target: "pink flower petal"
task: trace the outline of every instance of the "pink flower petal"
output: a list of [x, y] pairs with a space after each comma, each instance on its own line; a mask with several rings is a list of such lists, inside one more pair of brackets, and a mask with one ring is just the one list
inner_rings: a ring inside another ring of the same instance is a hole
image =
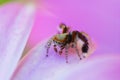
[[10, 3], [12, 4], [8, 4], [5, 6], [1, 7], [0, 12], [0, 79], [3, 80], [9, 80], [9, 79], [14, 71], [14, 69], [15, 69], [18, 62], [21, 56], [23, 51], [29, 35], [33, 24], [34, 19], [34, 15], [35, 9], [33, 5], [31, 4], [22, 5], [18, 4], [14, 4]]
[[120, 61], [119, 63], [120, 59], [120, 55], [104, 55], [100, 56], [100, 55], [96, 57], [95, 58], [90, 60], [89, 58], [90, 61], [87, 62], [81, 65], [82, 64], [79, 64], [73, 67], [73, 69], [68, 68], [71, 70], [68, 72], [67, 72], [65, 77], [63, 77], [65, 78], [60, 80], [64, 80], [75, 80], [73, 79], [78, 80], [120, 80], [120, 75], [119, 77], [120, 73], [120, 69], [119, 71], [120, 67]]
[[63, 55], [61, 56], [55, 53], [53, 49], [51, 48], [49, 52], [49, 57], [46, 57], [46, 49], [44, 48], [45, 42], [43, 42], [41, 43], [33, 49], [31, 51], [28, 55], [25, 56], [18, 66], [12, 78], [12, 80], [27, 80], [25, 79], [32, 80], [75, 80], [73, 79], [80, 80], [102, 80], [119, 80], [120, 78], [119, 79], [120, 70], [119, 72], [120, 65], [120, 61], [119, 63], [120, 57], [120, 55], [97, 55], [91, 56], [91, 57], [81, 61], [80, 62], [77, 56], [73, 56], [76, 54], [69, 55], [69, 61], [68, 65], [65, 61], [65, 56]]

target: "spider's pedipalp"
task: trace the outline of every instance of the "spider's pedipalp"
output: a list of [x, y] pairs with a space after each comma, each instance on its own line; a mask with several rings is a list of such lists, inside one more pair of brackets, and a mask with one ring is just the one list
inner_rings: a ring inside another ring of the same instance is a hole
[[58, 51], [55, 44], [54, 45], [54, 50], [57, 54]]
[[60, 49], [59, 53], [61, 56], [62, 53], [63, 48], [64, 49], [63, 45]]

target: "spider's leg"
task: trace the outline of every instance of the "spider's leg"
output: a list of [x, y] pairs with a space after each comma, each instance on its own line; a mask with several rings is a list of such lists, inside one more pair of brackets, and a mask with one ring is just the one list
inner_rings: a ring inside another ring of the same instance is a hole
[[48, 57], [49, 49], [50, 48], [52, 43], [52, 39], [50, 39], [47, 43], [45, 47], [47, 48], [46, 57]]
[[66, 63], [68, 63], [68, 50], [70, 45], [67, 44], [65, 48], [65, 55]]
[[58, 51], [56, 47], [58, 45], [54, 44], [54, 50], [57, 54]]
[[62, 49], [63, 51], [64, 47], [61, 47], [59, 52], [60, 56], [62, 53]]
[[74, 47], [78, 56], [80, 60], [82, 59], [80, 53], [79, 55], [79, 51], [77, 47], [77, 43], [75, 42], [74, 46], [76, 47]]
[[66, 63], [68, 63], [68, 50], [65, 50], [65, 53]]

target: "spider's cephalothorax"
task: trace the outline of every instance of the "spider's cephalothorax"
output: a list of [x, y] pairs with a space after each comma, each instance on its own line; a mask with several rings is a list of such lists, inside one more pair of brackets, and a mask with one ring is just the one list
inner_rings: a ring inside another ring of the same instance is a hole
[[[81, 41], [83, 42], [81, 50], [83, 54], [87, 54], [89, 47], [88, 39], [87, 39], [85, 35], [82, 34], [84, 33], [77, 31], [69, 31], [69, 26], [68, 28], [65, 24], [61, 23], [63, 24], [60, 24], [61, 33], [60, 31], [59, 34], [54, 35], [47, 43], [46, 47], [47, 49], [47, 55], [45, 56], [48, 56], [49, 49], [52, 43], [53, 43], [54, 48], [55, 52], [57, 52], [61, 55], [62, 54], [62, 50], [65, 49], [66, 58], [66, 62], [68, 62], [68, 50], [70, 47], [75, 48], [76, 51], [78, 56], [79, 56], [80, 59], [82, 59], [81, 56], [86, 57], [84, 55], [80, 55], [77, 45], [77, 41], [79, 40], [83, 40]], [[60, 49], [58, 52], [57, 45]]]

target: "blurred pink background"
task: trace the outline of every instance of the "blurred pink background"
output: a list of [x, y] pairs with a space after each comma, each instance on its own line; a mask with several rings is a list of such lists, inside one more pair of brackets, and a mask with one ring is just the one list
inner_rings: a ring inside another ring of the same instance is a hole
[[36, 20], [30, 37], [27, 46], [31, 46], [30, 48], [35, 45], [42, 40], [56, 33], [57, 31], [57, 27], [59, 24], [59, 23], [63, 22], [68, 25], [74, 30], [84, 31], [88, 33], [95, 42], [97, 47], [96, 53], [118, 53], [120, 52], [120, 13], [120, 0], [58, 0], [46, 0], [38, 2], [40, 3], [36, 14]]

